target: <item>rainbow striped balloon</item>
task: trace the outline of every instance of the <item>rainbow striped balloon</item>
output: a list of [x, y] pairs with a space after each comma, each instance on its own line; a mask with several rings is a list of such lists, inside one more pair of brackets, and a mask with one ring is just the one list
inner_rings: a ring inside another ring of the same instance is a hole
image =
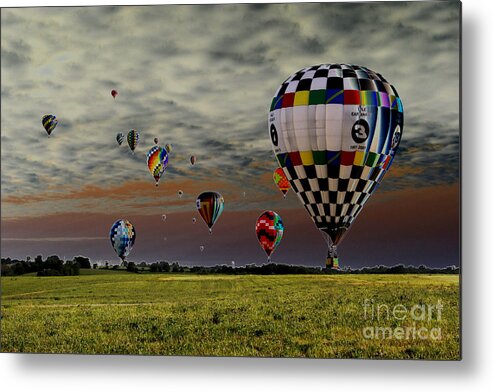
[[202, 218], [209, 228], [209, 232], [212, 233], [212, 228], [221, 214], [224, 208], [224, 199], [219, 193], [215, 192], [202, 192], [197, 198], [196, 203], [197, 209]]
[[164, 172], [168, 164], [168, 155], [167, 151], [163, 148], [159, 146], [153, 146], [146, 155], [147, 161], [147, 165], [149, 170], [153, 176], [156, 182], [157, 187], [161, 176]]

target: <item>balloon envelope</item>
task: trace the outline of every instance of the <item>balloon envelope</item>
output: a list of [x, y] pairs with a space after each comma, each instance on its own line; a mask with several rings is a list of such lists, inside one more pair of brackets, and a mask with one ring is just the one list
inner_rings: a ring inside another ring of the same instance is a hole
[[154, 138], [154, 143], [157, 144], [158, 144], [159, 141], [157, 137]]
[[133, 226], [128, 220], [121, 219], [114, 222], [110, 229], [109, 235], [111, 243], [115, 251], [122, 261], [125, 261], [125, 259], [129, 254], [135, 242], [136, 234], [135, 230]]
[[127, 137], [127, 141], [130, 148], [132, 152], [134, 151], [138, 143], [139, 139], [139, 133], [136, 131], [132, 129], [132, 130], [128, 132]]
[[120, 132], [121, 133], [117, 133], [116, 138], [117, 141], [120, 146], [123, 142], [124, 138], [124, 134]]
[[168, 155], [165, 149], [159, 146], [153, 146], [146, 155], [148, 169], [153, 176], [156, 182], [156, 186], [158, 186], [159, 181], [162, 175], [167, 167], [168, 163]]
[[224, 208], [224, 199], [219, 193], [215, 192], [208, 191], [200, 194], [197, 198], [196, 203], [197, 209], [202, 218], [209, 228], [210, 233], [212, 230], [212, 228], [218, 219], [222, 212]]
[[285, 197], [290, 188], [290, 184], [282, 168], [278, 168], [274, 171], [273, 176], [273, 178], [274, 182], [277, 186]]
[[328, 266], [337, 256], [334, 248], [343, 238], [370, 196], [378, 186], [391, 165], [400, 142], [403, 126], [403, 106], [395, 88], [381, 75], [365, 67], [342, 64], [324, 64], [303, 69], [291, 75], [278, 89], [272, 101], [269, 114], [268, 131], [274, 153], [288, 180], [318, 229], [325, 233], [329, 248]]
[[50, 136], [53, 130], [54, 130], [58, 123], [58, 121], [55, 115], [49, 114], [51, 115], [44, 115], [42, 118], [42, 124], [44, 128], [48, 134], [48, 136]]
[[275, 211], [264, 211], [257, 219], [255, 228], [258, 241], [270, 260], [270, 256], [275, 250], [283, 237], [284, 227], [281, 217]]
[[165, 147], [166, 151], [169, 153], [171, 152], [173, 148], [171, 144], [166, 144]]
[[111, 92], [112, 97], [115, 99], [118, 94], [118, 93], [117, 91], [113, 89]]
[[190, 158], [191, 165], [194, 165], [196, 161], [196, 158], [193, 154]]

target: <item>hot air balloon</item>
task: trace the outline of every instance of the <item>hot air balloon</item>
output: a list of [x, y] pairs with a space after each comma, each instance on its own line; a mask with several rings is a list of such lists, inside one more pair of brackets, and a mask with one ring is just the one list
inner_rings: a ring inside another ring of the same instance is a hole
[[173, 148], [171, 144], [166, 144], [165, 147], [166, 151], [169, 153], [171, 152]]
[[136, 234], [135, 230], [133, 226], [128, 220], [120, 219], [113, 223], [109, 234], [111, 243], [115, 251], [124, 263], [126, 257], [128, 256], [135, 242]]
[[124, 138], [124, 134], [120, 132], [121, 133], [117, 133], [116, 138], [117, 141], [120, 146], [123, 142]]
[[167, 217], [166, 214], [163, 214], [162, 217], [163, 222], [166, 221]]
[[197, 198], [196, 203], [197, 209], [206, 224], [209, 228], [209, 232], [212, 233], [212, 228], [224, 209], [224, 200], [222, 196], [216, 192], [212, 192], [208, 191], [200, 194]]
[[127, 135], [127, 141], [130, 148], [132, 152], [133, 153], [138, 143], [139, 139], [139, 133], [133, 129], [129, 131]]
[[195, 224], [196, 222], [196, 218], [194, 218], [196, 217], [192, 218], [192, 223]]
[[181, 191], [180, 189], [177, 193], [180, 199], [181, 197], [182, 199], [183, 193], [182, 189]]
[[205, 247], [202, 245], [199, 247], [201, 252], [203, 252], [203, 251]]
[[165, 149], [159, 146], [153, 146], [146, 154], [147, 161], [147, 165], [150, 172], [153, 176], [156, 182], [155, 186], [158, 186], [161, 175], [163, 174], [168, 164], [168, 155]]
[[118, 94], [118, 93], [117, 91], [113, 89], [111, 92], [112, 97], [115, 99]]
[[270, 257], [279, 244], [282, 238], [284, 230], [284, 226], [281, 218], [275, 211], [265, 211], [257, 218], [255, 229], [258, 240], [261, 246], [268, 256], [268, 261], [270, 261]]
[[157, 145], [159, 141], [157, 137], [154, 138], [154, 143]]
[[193, 154], [190, 158], [190, 161], [192, 166], [194, 165], [196, 161], [196, 158]]
[[273, 178], [274, 182], [282, 193], [283, 193], [284, 198], [286, 195], [290, 188], [290, 184], [282, 168], [278, 168], [274, 171]]
[[54, 130], [58, 123], [58, 121], [55, 115], [44, 115], [42, 118], [42, 124], [44, 128], [48, 134], [48, 136], [50, 136], [53, 130]]
[[268, 125], [268, 132], [276, 158], [297, 195], [318, 229], [324, 233], [329, 248], [326, 267], [338, 268], [337, 246], [342, 240], [365, 203], [378, 186], [391, 165], [400, 142], [403, 126], [403, 106], [396, 90], [383, 76], [365, 67], [342, 64], [325, 64], [302, 69], [289, 77], [278, 89], [271, 104]]

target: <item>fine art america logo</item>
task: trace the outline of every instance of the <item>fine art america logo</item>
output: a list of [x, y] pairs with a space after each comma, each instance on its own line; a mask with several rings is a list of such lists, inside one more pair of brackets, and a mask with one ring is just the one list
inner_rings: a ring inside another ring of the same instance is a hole
[[363, 326], [362, 331], [364, 338], [379, 340], [386, 339], [409, 340], [442, 340], [441, 322], [443, 306], [439, 300], [436, 304], [416, 304], [411, 306], [407, 306], [402, 304], [391, 305], [383, 303], [374, 303], [373, 300], [365, 299], [363, 304], [364, 316], [365, 321], [372, 325]]

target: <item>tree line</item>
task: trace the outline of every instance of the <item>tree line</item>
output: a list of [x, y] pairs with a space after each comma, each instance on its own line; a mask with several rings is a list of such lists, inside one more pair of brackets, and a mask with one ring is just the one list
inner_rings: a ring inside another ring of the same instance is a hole
[[49, 256], [44, 260], [40, 254], [33, 259], [27, 256], [26, 260], [20, 260], [8, 258], [1, 258], [1, 276], [13, 276], [22, 275], [28, 273], [35, 273], [39, 276], [71, 276], [80, 274], [80, 269], [83, 268], [90, 269], [91, 266], [89, 258], [82, 256], [75, 257], [71, 260], [62, 260], [59, 256], [55, 255]]
[[50, 256], [43, 260], [39, 254], [33, 261], [29, 256], [26, 260], [21, 260], [6, 258], [1, 258], [1, 276], [14, 276], [34, 272], [39, 276], [56, 276], [79, 275], [81, 269], [100, 269], [125, 270], [131, 273], [183, 273], [206, 274], [222, 274], [243, 275], [247, 274], [260, 275], [305, 274], [459, 274], [460, 268], [453, 266], [442, 268], [433, 268], [422, 265], [418, 267], [401, 265], [387, 266], [382, 265], [357, 269], [346, 268], [338, 270], [315, 267], [270, 263], [261, 265], [251, 264], [235, 267], [228, 265], [200, 266], [183, 266], [176, 262], [161, 261], [150, 263], [142, 262], [138, 264], [131, 262], [124, 262], [121, 266], [115, 265], [111, 266], [106, 261], [104, 266], [98, 266], [96, 263], [92, 264], [89, 258], [82, 256], [75, 257], [71, 260], [62, 260], [56, 255]]

